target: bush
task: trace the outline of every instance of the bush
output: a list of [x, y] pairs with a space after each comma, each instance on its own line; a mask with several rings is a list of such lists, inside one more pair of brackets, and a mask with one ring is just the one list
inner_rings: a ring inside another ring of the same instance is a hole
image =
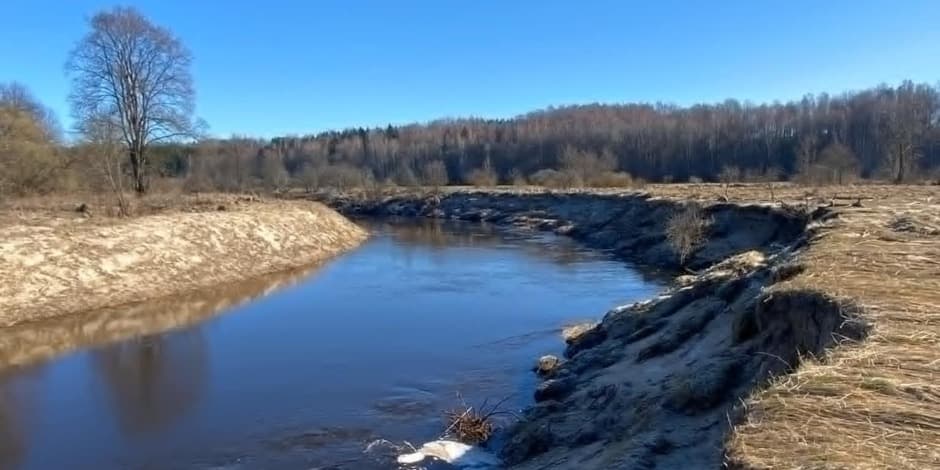
[[567, 171], [560, 171], [552, 169], [543, 169], [532, 174], [529, 179], [532, 184], [548, 188], [570, 188], [583, 186], [583, 180], [575, 173]]
[[698, 204], [688, 205], [684, 210], [675, 212], [667, 221], [666, 236], [669, 243], [679, 257], [680, 264], [685, 265], [689, 257], [706, 239], [707, 231], [712, 221]]
[[343, 189], [362, 188], [371, 186], [374, 182], [374, 178], [370, 171], [360, 169], [344, 164], [336, 164], [323, 167], [319, 169], [318, 183], [320, 187], [325, 187], [339, 189]]
[[730, 183], [739, 182], [742, 180], [742, 173], [739, 167], [731, 165], [725, 165], [721, 170], [718, 176], [719, 182], [726, 184]]
[[19, 195], [30, 193], [43, 193], [54, 189], [57, 183], [56, 179], [66, 165], [56, 145], [55, 136], [44, 110], [25, 90], [0, 84], [0, 193], [11, 193]]
[[467, 176], [467, 182], [474, 186], [494, 186], [498, 183], [498, 178], [495, 172], [487, 168], [479, 168], [471, 171]]
[[449, 176], [445, 164], [439, 160], [435, 160], [425, 164], [422, 171], [422, 175], [424, 184], [435, 187], [446, 186], [449, 182]]
[[525, 186], [529, 184], [525, 176], [522, 172], [517, 169], [513, 169], [510, 174], [510, 180], [512, 185], [517, 186]]

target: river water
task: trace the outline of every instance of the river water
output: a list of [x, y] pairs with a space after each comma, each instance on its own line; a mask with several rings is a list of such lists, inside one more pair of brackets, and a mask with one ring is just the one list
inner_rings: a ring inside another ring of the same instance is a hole
[[662, 285], [605, 254], [585, 248], [564, 237], [469, 224], [429, 221], [364, 221], [374, 235], [365, 245], [324, 265], [166, 300], [7, 329], [0, 338], [0, 468], [51, 469], [152, 468], [156, 469], [225, 468], [395, 468], [383, 451], [364, 453], [367, 444], [376, 440], [423, 442], [442, 432], [442, 411], [460, 405], [507, 399], [503, 408], [516, 411], [530, 403], [536, 379], [529, 369], [540, 354], [562, 352], [559, 328], [573, 322], [598, 318], [609, 308], [655, 295]]

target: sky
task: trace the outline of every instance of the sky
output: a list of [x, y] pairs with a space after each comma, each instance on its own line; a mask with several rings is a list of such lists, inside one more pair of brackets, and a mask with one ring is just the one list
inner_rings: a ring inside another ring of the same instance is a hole
[[[308, 134], [326, 130], [419, 122], [448, 117], [506, 118], [550, 106], [596, 102], [663, 102], [685, 105], [733, 98], [755, 102], [798, 99], [807, 93], [839, 93], [907, 79], [934, 84], [940, 82], [940, 0], [895, 0], [761, 1], [497, 0], [297, 1], [276, 0], [128, 1], [152, 21], [173, 31], [193, 53], [197, 116], [206, 120], [213, 135], [243, 134], [264, 137]], [[88, 29], [88, 18], [114, 3], [88, 0], [5, 0], [0, 22], [0, 82], [21, 81], [69, 127], [69, 81], [63, 66], [69, 52]]]

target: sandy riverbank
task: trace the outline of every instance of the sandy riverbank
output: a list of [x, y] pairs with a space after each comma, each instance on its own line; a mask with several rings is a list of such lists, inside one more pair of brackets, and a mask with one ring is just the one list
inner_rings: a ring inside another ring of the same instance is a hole
[[0, 217], [0, 326], [70, 314], [169, 296], [313, 264], [356, 246], [368, 236], [363, 230], [331, 209], [313, 202], [264, 201], [230, 196], [202, 198], [198, 204], [184, 203], [168, 206], [139, 217], [119, 219], [69, 210], [41, 210], [28, 204], [7, 204]]

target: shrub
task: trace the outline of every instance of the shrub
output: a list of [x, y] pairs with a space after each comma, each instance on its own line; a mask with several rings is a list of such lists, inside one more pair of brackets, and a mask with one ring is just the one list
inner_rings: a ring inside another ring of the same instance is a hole
[[583, 180], [575, 173], [568, 171], [560, 171], [552, 169], [544, 169], [538, 171], [530, 176], [530, 183], [540, 186], [550, 188], [568, 188], [583, 186]]
[[738, 182], [742, 180], [742, 173], [739, 167], [731, 165], [725, 165], [721, 170], [718, 176], [719, 181], [726, 184], [731, 183]]
[[478, 186], [494, 186], [498, 183], [498, 178], [495, 172], [487, 168], [481, 168], [470, 171], [467, 176], [467, 180], [471, 185]]
[[422, 171], [422, 176], [424, 184], [435, 187], [445, 186], [449, 183], [449, 178], [446, 166], [442, 161], [434, 160], [425, 164]]
[[325, 187], [339, 189], [347, 189], [369, 187], [374, 182], [374, 178], [370, 171], [366, 170], [362, 170], [346, 164], [338, 164], [325, 166], [319, 169], [318, 183], [320, 187]]
[[668, 242], [679, 257], [680, 264], [684, 266], [690, 256], [706, 239], [707, 231], [712, 221], [698, 204], [688, 205], [685, 209], [676, 212], [667, 220], [666, 233]]
[[517, 169], [513, 169], [510, 174], [510, 180], [512, 185], [517, 186], [525, 186], [529, 184], [525, 176], [522, 172]]

